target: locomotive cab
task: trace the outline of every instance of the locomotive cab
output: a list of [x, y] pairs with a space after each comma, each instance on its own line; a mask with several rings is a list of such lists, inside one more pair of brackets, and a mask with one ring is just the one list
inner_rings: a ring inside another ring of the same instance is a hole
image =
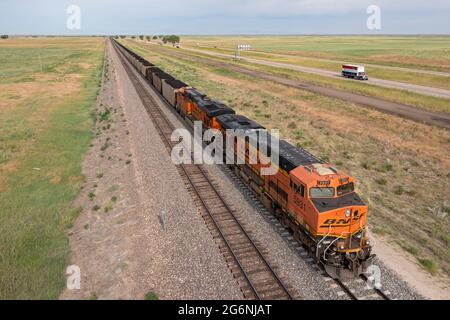
[[[363, 273], [370, 264], [374, 256], [371, 253], [371, 242], [366, 236], [365, 227], [368, 207], [361, 199], [354, 189], [355, 182], [353, 178], [342, 173], [328, 164], [316, 163], [299, 167], [290, 172], [291, 186], [294, 190], [293, 194], [292, 209], [300, 220], [304, 219], [314, 237], [318, 239], [313, 248], [316, 259], [324, 265], [326, 270], [332, 277], [341, 279], [350, 278]], [[316, 212], [311, 216], [305, 212]]]

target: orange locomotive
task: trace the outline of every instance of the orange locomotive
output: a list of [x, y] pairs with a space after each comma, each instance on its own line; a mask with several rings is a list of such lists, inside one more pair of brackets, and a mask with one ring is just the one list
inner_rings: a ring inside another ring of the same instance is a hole
[[[269, 153], [260, 152], [261, 145], [264, 141], [255, 141], [250, 134], [234, 140], [233, 152], [236, 158], [242, 159], [241, 164], [235, 165], [235, 170], [260, 198], [266, 207], [281, 221], [282, 225], [291, 230], [295, 239], [307, 246], [317, 261], [323, 264], [328, 274], [334, 278], [345, 279], [364, 273], [371, 264], [374, 257], [371, 253], [372, 247], [365, 230], [368, 207], [354, 191], [354, 179], [314, 156], [305, 150], [294, 146], [283, 140], [279, 140], [278, 156], [279, 162], [276, 174], [272, 175], [261, 175], [261, 168], [268, 166], [261, 163], [268, 163], [267, 159], [260, 161], [266, 154], [270, 154], [270, 140], [267, 141], [265, 148]], [[265, 130], [259, 124], [241, 115], [225, 115], [217, 117], [217, 121], [220, 125], [223, 133], [227, 134], [226, 129], [239, 129], [254, 131]], [[259, 161], [255, 163], [250, 161], [250, 156], [253, 151], [257, 154]]]
[[[184, 117], [194, 121], [202, 121], [204, 129], [213, 128], [221, 130], [226, 137], [227, 129], [239, 129], [248, 132], [250, 136], [233, 138], [233, 156], [242, 162], [234, 165], [235, 171], [259, 196], [264, 205], [278, 218], [285, 227], [291, 229], [294, 237], [308, 248], [318, 263], [322, 263], [328, 274], [334, 278], [345, 279], [363, 274], [375, 256], [371, 252], [372, 246], [366, 235], [366, 223], [368, 208], [354, 190], [355, 183], [354, 179], [301, 148], [296, 147], [280, 139], [277, 157], [279, 161], [275, 175], [262, 175], [261, 170], [267, 161], [264, 150], [268, 150], [268, 155], [276, 150], [271, 150], [271, 141], [256, 141], [250, 133], [256, 132], [257, 137], [260, 130], [266, 130], [259, 124], [241, 115], [236, 115], [234, 110], [219, 102], [211, 99], [197, 90], [188, 86], [182, 87], [178, 80], [172, 79], [167, 82], [167, 87], [162, 96]], [[149, 80], [149, 69], [139, 67], [146, 61], [118, 43], [126, 58]], [[259, 161], [255, 163], [249, 159], [251, 154], [256, 154]]]
[[219, 101], [210, 99], [208, 96], [193, 88], [182, 88], [177, 91], [177, 105], [176, 109], [179, 110], [182, 115], [191, 120], [196, 121], [200, 121], [203, 123], [204, 129], [211, 128], [216, 129], [220, 129], [220, 127], [216, 120], [217, 116], [228, 114], [235, 114], [235, 111], [231, 108]]

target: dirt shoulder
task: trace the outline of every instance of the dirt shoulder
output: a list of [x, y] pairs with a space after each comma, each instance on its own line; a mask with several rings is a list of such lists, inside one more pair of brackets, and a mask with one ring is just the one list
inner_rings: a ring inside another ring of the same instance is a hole
[[396, 272], [399, 276], [401, 278], [425, 298], [436, 300], [446, 300], [450, 299], [450, 288], [448, 285], [448, 279], [441, 279], [434, 277], [427, 273], [416, 263], [414, 258], [409, 256], [400, 248], [396, 248], [391, 245], [382, 237], [372, 234], [370, 235], [375, 244], [374, 252], [386, 266]]

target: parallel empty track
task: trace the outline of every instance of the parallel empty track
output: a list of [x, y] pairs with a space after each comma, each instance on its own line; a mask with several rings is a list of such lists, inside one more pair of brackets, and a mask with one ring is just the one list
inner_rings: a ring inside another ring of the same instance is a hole
[[[233, 275], [236, 279], [246, 299], [294, 299], [289, 290], [283, 283], [273, 268], [265, 258], [262, 251], [252, 239], [236, 217], [232, 208], [228, 205], [204, 170], [201, 165], [193, 164], [180, 164], [177, 168], [201, 212], [206, 224], [221, 250]], [[151, 88], [143, 83], [140, 76], [122, 54], [120, 48], [112, 42], [125, 69], [152, 121], [159, 133], [169, 153], [176, 143], [171, 141], [171, 135], [175, 128], [160, 108], [150, 92]]]
[[[368, 293], [366, 286], [368, 286], [368, 278], [364, 275], [359, 276], [360, 282], [357, 277], [357, 279], [353, 279], [346, 282], [343, 282], [339, 280], [335, 279], [335, 281], [339, 286], [351, 300], [364, 300], [368, 299], [373, 300], [391, 300], [391, 299], [386, 292], [380, 289], [371, 286]], [[368, 294], [371, 292], [373, 294]]]

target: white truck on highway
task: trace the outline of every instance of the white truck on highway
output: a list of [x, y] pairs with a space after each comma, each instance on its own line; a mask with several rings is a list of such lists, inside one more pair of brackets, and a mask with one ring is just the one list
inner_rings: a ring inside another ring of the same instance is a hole
[[345, 65], [342, 65], [342, 76], [347, 78], [351, 78], [361, 80], [368, 80], [368, 77], [365, 72], [365, 67], [363, 66], [347, 64], [343, 64]]

